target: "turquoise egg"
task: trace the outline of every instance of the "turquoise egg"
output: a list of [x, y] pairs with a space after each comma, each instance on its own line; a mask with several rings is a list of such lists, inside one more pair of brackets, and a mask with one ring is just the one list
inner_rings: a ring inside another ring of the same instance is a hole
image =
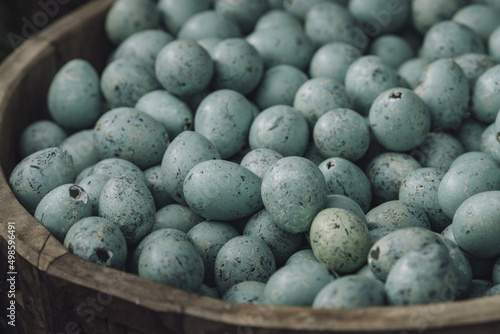
[[169, 204], [157, 210], [154, 224], [151, 231], [167, 228], [174, 228], [183, 232], [186, 233], [199, 223], [205, 219], [197, 214], [187, 206], [179, 204]]
[[198, 13], [209, 9], [212, 3], [212, 0], [184, 0], [180, 2], [175, 0], [159, 0], [157, 6], [158, 9], [161, 15], [161, 19], [167, 30], [171, 33], [176, 34], [184, 22], [185, 22], [192, 16]]
[[418, 57], [416, 58], [412, 58], [407, 60], [398, 67], [397, 71], [400, 76], [409, 84], [409, 88], [413, 89], [419, 84], [421, 76], [427, 66], [427, 62], [424, 58]]
[[[348, 9], [361, 25], [371, 33], [384, 34], [396, 32], [405, 26], [409, 19], [411, 11], [411, 2], [407, 0], [404, 0], [396, 2], [388, 2], [384, 0], [351, 0], [348, 4]], [[388, 14], [389, 19], [385, 18]]]
[[494, 66], [497, 65], [497, 61], [491, 56], [486, 54], [472, 53], [467, 53], [453, 58], [454, 62], [461, 68], [468, 80], [470, 90], [472, 91], [477, 80], [485, 71]]
[[362, 209], [354, 200], [346, 196], [340, 195], [328, 195], [326, 199], [326, 203], [325, 208], [339, 208], [344, 209], [353, 213], [357, 215], [361, 220], [367, 224], [366, 216]]
[[245, 154], [242, 159], [240, 165], [248, 169], [254, 173], [261, 178], [273, 164], [283, 157], [283, 155], [275, 151], [265, 148], [257, 148], [259, 149], [254, 149]]
[[110, 176], [101, 174], [94, 174], [86, 177], [81, 180], [78, 184], [87, 194], [87, 198], [90, 203], [92, 207], [92, 216], [98, 216], [99, 208], [99, 199], [103, 188], [106, 183], [110, 178]]
[[189, 40], [195, 41], [207, 37], [216, 37], [222, 39], [241, 36], [241, 30], [237, 24], [237, 23], [219, 16], [215, 10], [208, 9], [210, 10], [205, 10], [192, 15], [181, 25], [177, 35], [178, 39]]
[[500, 164], [500, 143], [498, 140], [498, 134], [497, 127], [495, 123], [493, 123], [486, 128], [483, 132], [481, 136], [481, 140], [480, 147], [481, 151], [487, 153], [492, 159], [494, 161], [498, 164]]
[[210, 287], [203, 283], [199, 286], [197, 294], [198, 293], [201, 296], [210, 298], [219, 299], [219, 295], [217, 289], [214, 287]]
[[244, 34], [247, 34], [253, 30], [256, 22], [260, 16], [267, 12], [269, 8], [268, 1], [266, 0], [243, 1], [225, 0], [214, 0], [214, 9], [219, 16], [225, 19], [230, 20], [238, 24]]
[[490, 123], [494, 122], [500, 108], [500, 98], [499, 96], [500, 88], [497, 84], [500, 76], [500, 65], [497, 65], [486, 70], [477, 80], [472, 95], [472, 104], [473, 106], [471, 110], [472, 115], [478, 120], [483, 122]]
[[473, 279], [472, 282], [471, 287], [467, 296], [467, 299], [471, 299], [475, 298], [484, 297], [486, 291], [487, 291], [495, 285], [489, 280], [479, 279]]
[[419, 227], [429, 229], [430, 225], [429, 219], [425, 211], [410, 204], [397, 200], [394, 200], [385, 202], [371, 209], [366, 215], [367, 225], [370, 230], [380, 228], [392, 227], [396, 228]]
[[95, 164], [100, 161], [100, 154], [95, 144], [94, 137], [94, 129], [88, 129], [86, 130], [82, 130], [74, 133], [69, 136], [57, 146], [71, 155], [74, 164], [75, 174], [77, 175], [86, 168]]
[[244, 281], [234, 285], [226, 291], [222, 297], [222, 300], [229, 302], [232, 302], [248, 304], [264, 304], [265, 298], [264, 289], [266, 284], [262, 282], [254, 281]]
[[491, 34], [489, 38], [488, 39], [488, 49], [489, 53], [494, 60], [498, 62], [499, 60], [500, 62], [500, 42], [499, 44], [500, 38], [500, 28], [496, 28]]
[[414, 0], [411, 4], [412, 8], [411, 17], [414, 26], [420, 33], [424, 34], [435, 24], [441, 21], [451, 19], [456, 12], [467, 4], [469, 0]]
[[46, 148], [55, 147], [59, 146], [68, 136], [65, 130], [55, 122], [48, 120], [42, 120], [31, 123], [23, 130], [19, 139], [19, 153], [21, 158], [24, 158], [31, 154]]
[[473, 275], [473, 271], [469, 260], [465, 254], [457, 244], [449, 239], [441, 235], [442, 240], [449, 252], [450, 260], [456, 275], [457, 279], [455, 294], [456, 299], [462, 299], [466, 297], [470, 289], [472, 283]]
[[340, 41], [327, 43], [325, 44], [315, 51], [310, 62], [309, 69], [309, 73], [312, 78], [319, 77], [330, 77], [344, 84], [345, 76], [348, 68], [352, 62], [362, 56], [361, 50], [355, 46], [345, 42], [341, 42]]
[[64, 245], [70, 252], [82, 258], [95, 263], [120, 270], [124, 267], [127, 257], [127, 244], [124, 236], [119, 227], [108, 220], [100, 217], [87, 217], [77, 221], [68, 231], [64, 240]]
[[375, 38], [370, 45], [369, 54], [372, 54], [378, 56], [385, 62], [391, 66], [396, 69], [402, 64], [406, 61], [414, 57], [414, 52], [411, 44], [403, 37], [397, 35], [391, 34], [387, 34]]
[[425, 139], [412, 153], [419, 161], [423, 167], [435, 167], [443, 170], [447, 170], [457, 157], [465, 152], [463, 145], [458, 138], [448, 133], [442, 132], [432, 132], [427, 135]]
[[466, 152], [477, 151], [481, 151], [481, 137], [487, 125], [472, 118], [467, 118], [469, 119], [464, 120], [457, 133], [456, 136], [460, 141], [464, 148]]
[[145, 175], [141, 169], [131, 162], [127, 160], [119, 158], [108, 158], [100, 161], [91, 167], [92, 169], [88, 172], [91, 174], [104, 175], [112, 177], [123, 175], [127, 175], [145, 183], [146, 185], [147, 180]]
[[162, 167], [159, 165], [157, 165], [144, 170], [144, 174], [147, 180], [146, 184], [152, 195], [154, 199], [156, 209], [158, 210], [174, 202], [167, 190], [162, 178]]
[[486, 4], [471, 4], [461, 8], [453, 15], [452, 20], [468, 27], [475, 32], [486, 42], [493, 31], [498, 27], [498, 23], [500, 20], [500, 11], [494, 9], [493, 7]]
[[314, 255], [312, 249], [308, 248], [306, 249], [300, 250], [296, 252], [290, 256], [285, 264], [285, 265], [296, 264], [303, 264], [307, 266], [309, 263], [314, 262], [319, 262]]
[[385, 236], [389, 234], [398, 229], [397, 227], [387, 226], [389, 227], [381, 227], [375, 228], [370, 230], [370, 234], [372, 241], [372, 245]]
[[272, 7], [265, 13], [260, 16], [256, 22], [254, 27], [254, 31], [261, 30], [272, 30], [277, 28], [286, 27], [290, 27], [300, 29], [302, 29], [302, 21], [292, 14], [288, 12], [283, 9], [283, 0], [268, 0], [268, 4], [272, 1], [278, 2], [281, 6], [277, 8]]

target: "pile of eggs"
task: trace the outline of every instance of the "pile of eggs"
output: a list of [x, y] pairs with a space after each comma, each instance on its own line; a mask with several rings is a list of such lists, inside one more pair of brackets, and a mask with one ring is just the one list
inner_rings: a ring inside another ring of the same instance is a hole
[[104, 30], [116, 47], [101, 75], [88, 62], [76, 58], [61, 68], [52, 81], [47, 98], [51, 120], [38, 121], [25, 128], [18, 149], [23, 158], [10, 175], [9, 183], [19, 202], [72, 253], [88, 260], [205, 296], [233, 302], [328, 308], [342, 308], [433, 303], [500, 294], [500, 117], [500, 2], [496, 0], [252, 0], [159, 0], [116, 0], [107, 15]]

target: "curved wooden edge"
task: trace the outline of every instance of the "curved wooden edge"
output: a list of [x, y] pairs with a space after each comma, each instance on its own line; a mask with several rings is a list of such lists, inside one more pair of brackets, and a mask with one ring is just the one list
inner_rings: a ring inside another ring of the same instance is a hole
[[[105, 294], [114, 300], [113, 307], [105, 308], [103, 316], [118, 316], [127, 325], [138, 330], [155, 332], [167, 328], [174, 332], [201, 333], [200, 324], [209, 324], [212, 332], [218, 325], [223, 333], [230, 326], [236, 332], [243, 332], [250, 328], [253, 333], [296, 333], [301, 331], [311, 333], [343, 332], [347, 333], [376, 331], [380, 332], [421, 331], [428, 333], [466, 333], [471, 325], [485, 326], [493, 324], [500, 325], [500, 296], [448, 303], [401, 307], [390, 306], [347, 310], [316, 310], [300, 307], [282, 307], [236, 304], [202, 297], [140, 278], [135, 275], [104, 267], [81, 259], [71, 254], [42, 226], [23, 208], [12, 193], [2, 169], [0, 176], [0, 204], [0, 245], [4, 246], [7, 239], [7, 221], [16, 221], [17, 253], [34, 268], [45, 275], [43, 280], [55, 294], [60, 287], [66, 294], [50, 297], [62, 303], [52, 302], [52, 306], [77, 308], [80, 301], [85, 300], [84, 293]], [[113, 0], [101, 0], [92, 2], [49, 27], [38, 36], [26, 42], [7, 59], [0, 68], [0, 129], [9, 131], [0, 133], [0, 140], [5, 140], [11, 147], [2, 146], [2, 158], [13, 160], [15, 148], [10, 140], [16, 128], [12, 109], [16, 102], [22, 105], [28, 95], [19, 94], [19, 85], [28, 84], [27, 91], [33, 88], [33, 76], [43, 77], [45, 83], [52, 78], [58, 68], [68, 60], [76, 57], [89, 59], [93, 64], [105, 64], [101, 50], [81, 50], [74, 34], [87, 35], [91, 43], [99, 38], [98, 34], [102, 29], [103, 17]], [[1, 160], [1, 166], [10, 172], [12, 161]], [[27, 108], [34, 108], [39, 101], [35, 99]], [[21, 109], [15, 113], [15, 118], [24, 116]], [[35, 69], [40, 67], [40, 61], [44, 66], [38, 75]], [[75, 286], [81, 288], [83, 292], [75, 292]], [[140, 312], [140, 320], [134, 313]]]

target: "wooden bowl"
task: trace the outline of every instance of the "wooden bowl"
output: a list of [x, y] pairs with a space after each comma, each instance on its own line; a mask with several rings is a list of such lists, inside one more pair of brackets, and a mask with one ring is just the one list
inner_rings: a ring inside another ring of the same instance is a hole
[[[20, 205], [9, 188], [6, 179], [18, 161], [17, 144], [22, 129], [35, 120], [47, 118], [46, 95], [50, 82], [59, 68], [72, 58], [82, 58], [91, 62], [98, 70], [102, 70], [112, 47], [104, 35], [104, 18], [113, 0], [100, 0], [91, 2], [45, 29], [39, 35], [23, 44], [0, 66], [0, 242], [1, 282], [8, 278], [6, 266], [9, 235], [7, 222], [15, 222], [16, 272], [16, 328], [7, 324], [6, 309], [11, 299], [1, 298], [0, 322], [9, 332], [22, 333], [245, 333], [253, 334], [318, 333], [467, 333], [498, 333], [500, 329], [500, 296], [448, 303], [402, 307], [391, 306], [342, 310], [315, 310], [310, 308], [262, 306], [231, 303], [203, 297], [140, 278], [135, 275], [104, 267], [81, 259], [68, 252], [59, 242]], [[1, 284], [0, 289], [8, 290], [8, 284]]]

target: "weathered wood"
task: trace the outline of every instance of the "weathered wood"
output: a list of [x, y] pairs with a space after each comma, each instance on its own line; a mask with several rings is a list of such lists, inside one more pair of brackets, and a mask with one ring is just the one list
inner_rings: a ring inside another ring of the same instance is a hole
[[[18, 203], [8, 186], [6, 177], [17, 163], [17, 141], [22, 128], [35, 120], [47, 117], [46, 94], [50, 83], [58, 68], [71, 59], [82, 58], [91, 62], [99, 70], [103, 69], [112, 46], [104, 37], [103, 22], [112, 0], [96, 0], [54, 24], [16, 50], [0, 68], [0, 241], [1, 253], [0, 260], [4, 261], [7, 247], [7, 221], [16, 222], [16, 237], [18, 276], [18, 333], [71, 333], [75, 332], [128, 334], [151, 333], [250, 333], [254, 334], [331, 333], [477, 333], [482, 334], [497, 333], [500, 326], [500, 296], [451, 303], [403, 307], [379, 307], [348, 310], [315, 310], [308, 308], [234, 304], [202, 297], [141, 278], [135, 275], [93, 264], [71, 254]], [[7, 287], [1, 284], [2, 295]], [[6, 273], [0, 273], [1, 279]]]

